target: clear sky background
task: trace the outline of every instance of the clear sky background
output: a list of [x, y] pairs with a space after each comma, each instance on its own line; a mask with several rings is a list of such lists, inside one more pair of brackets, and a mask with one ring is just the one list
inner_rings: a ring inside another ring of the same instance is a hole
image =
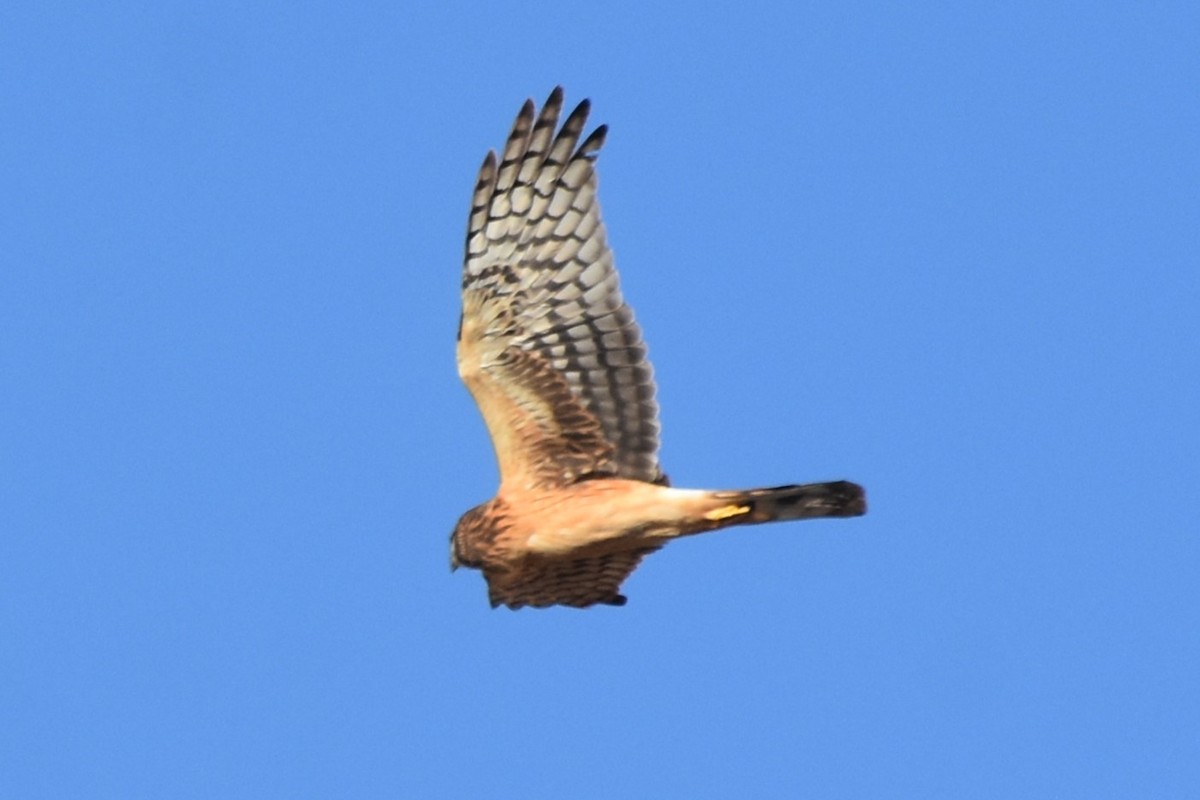
[[[1200, 152], [1200, 12], [1195, 4], [580, 3], [526, 4], [5, 4], [0, 22], [0, 796], [15, 798], [571, 797], [1063, 798], [1200, 796]], [[478, 573], [448, 571], [448, 536], [458, 516], [496, 488], [491, 445], [453, 364], [462, 240], [474, 174], [528, 95], [540, 102], [558, 82], [612, 128], [600, 162], [601, 197], [624, 288], [651, 347], [663, 410], [665, 468], [677, 485], [728, 488], [848, 478], [868, 487], [868, 517], [742, 529], [672, 544], [627, 581], [625, 609], [491, 611]]]

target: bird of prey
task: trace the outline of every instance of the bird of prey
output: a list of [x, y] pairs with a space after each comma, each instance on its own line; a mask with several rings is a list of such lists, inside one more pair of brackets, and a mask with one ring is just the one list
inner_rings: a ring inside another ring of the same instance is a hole
[[632, 311], [622, 298], [597, 199], [596, 157], [607, 136], [603, 125], [581, 139], [591, 104], [584, 99], [558, 128], [564, 94], [558, 86], [538, 112], [528, 99], [518, 114], [500, 157], [489, 151], [477, 176], [468, 223], [457, 348], [458, 371], [479, 407], [493, 443], [501, 480], [496, 497], [462, 515], [451, 537], [451, 565], [482, 569], [492, 607], [624, 605], [619, 588], [643, 558], [675, 538], [738, 525], [824, 517], [852, 517], [866, 513], [864, 489], [846, 481], [732, 491], [671, 488], [658, 462], [659, 424], [652, 370]]

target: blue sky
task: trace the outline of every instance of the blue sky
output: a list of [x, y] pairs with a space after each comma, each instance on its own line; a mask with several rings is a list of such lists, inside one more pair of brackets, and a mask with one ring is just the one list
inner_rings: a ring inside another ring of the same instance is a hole
[[[1200, 52], [1194, 3], [837, 4], [549, 4], [282, 4], [8, 5], [0, 17], [0, 796], [29, 798], [236, 797], [1195, 797], [1200, 785], [1200, 532], [1193, 510], [1200, 476]], [[452, 364], [462, 239], [474, 172], [528, 95], [540, 101], [559, 82], [612, 130], [600, 163], [601, 198], [624, 288], [651, 347], [663, 410], [663, 463], [676, 485], [733, 488], [849, 477], [868, 487], [868, 517], [736, 530], [670, 545], [630, 578], [625, 609], [492, 611], [477, 573], [448, 573], [447, 537], [460, 513], [493, 493], [497, 475], [483, 426]]]

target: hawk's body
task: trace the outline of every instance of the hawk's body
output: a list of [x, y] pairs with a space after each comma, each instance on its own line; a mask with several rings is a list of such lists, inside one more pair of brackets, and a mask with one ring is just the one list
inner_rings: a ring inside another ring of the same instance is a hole
[[618, 588], [643, 557], [675, 537], [737, 524], [826, 516], [858, 516], [866, 511], [861, 487], [845, 482], [734, 492], [670, 489], [658, 463], [658, 425], [652, 373], [634, 316], [621, 297], [596, 198], [595, 158], [607, 132], [603, 125], [577, 146], [590, 107], [583, 101], [555, 135], [562, 104], [561, 89], [554, 90], [537, 119], [531, 100], [522, 107], [499, 162], [489, 152], [476, 185], [469, 223], [463, 279], [463, 310], [458, 343], [459, 372], [483, 413], [499, 462], [502, 483], [495, 499], [464, 514], [452, 536], [452, 563], [483, 569], [493, 606], [623, 604]]

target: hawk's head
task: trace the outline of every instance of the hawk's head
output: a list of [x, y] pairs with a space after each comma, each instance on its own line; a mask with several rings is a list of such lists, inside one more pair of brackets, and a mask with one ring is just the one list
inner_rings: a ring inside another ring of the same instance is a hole
[[478, 506], [465, 513], [459, 520], [450, 537], [450, 565], [452, 572], [461, 566], [476, 568], [482, 567], [478, 546], [481, 530], [487, 528], [488, 519], [485, 506]]

